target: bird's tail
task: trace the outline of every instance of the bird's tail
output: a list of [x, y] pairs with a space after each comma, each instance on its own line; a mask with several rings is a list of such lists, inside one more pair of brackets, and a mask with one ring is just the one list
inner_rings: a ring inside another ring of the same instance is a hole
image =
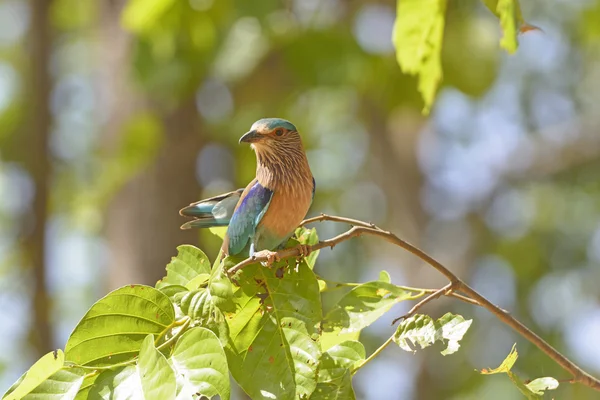
[[181, 226], [181, 229], [204, 228], [223, 226], [228, 225], [241, 195], [243, 188], [235, 191], [196, 202], [180, 210], [180, 215], [195, 218], [187, 222]]

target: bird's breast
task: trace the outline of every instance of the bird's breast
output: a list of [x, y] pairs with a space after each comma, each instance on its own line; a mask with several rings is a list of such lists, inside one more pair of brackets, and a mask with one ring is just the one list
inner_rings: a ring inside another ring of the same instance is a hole
[[300, 190], [276, 190], [265, 214], [258, 225], [259, 230], [266, 230], [269, 234], [284, 240], [292, 234], [295, 229], [305, 217], [312, 202], [312, 188], [307, 187]]

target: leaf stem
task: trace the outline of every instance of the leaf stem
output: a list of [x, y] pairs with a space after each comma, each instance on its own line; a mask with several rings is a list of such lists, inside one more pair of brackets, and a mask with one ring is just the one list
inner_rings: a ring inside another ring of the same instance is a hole
[[367, 358], [361, 363], [352, 369], [351, 374], [354, 375], [357, 371], [363, 367], [369, 362], [379, 355], [393, 340], [393, 335], [392, 335], [378, 348]]

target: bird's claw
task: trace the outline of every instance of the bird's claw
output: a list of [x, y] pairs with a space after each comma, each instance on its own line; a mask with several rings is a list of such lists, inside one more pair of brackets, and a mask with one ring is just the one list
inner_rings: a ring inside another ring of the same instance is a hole
[[298, 251], [298, 256], [301, 257], [307, 257], [311, 252], [311, 251], [308, 245], [304, 244], [299, 244], [295, 247]]
[[261, 251], [254, 253], [253, 258], [255, 259], [259, 257], [266, 257], [266, 261], [261, 261], [261, 264], [266, 267], [270, 267], [274, 262], [279, 262], [281, 259], [278, 254], [279, 253], [267, 250], [261, 250]]

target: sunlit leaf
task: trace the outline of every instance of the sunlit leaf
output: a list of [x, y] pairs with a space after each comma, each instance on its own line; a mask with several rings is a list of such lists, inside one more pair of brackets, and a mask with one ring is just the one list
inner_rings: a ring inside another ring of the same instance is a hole
[[[319, 240], [317, 232], [315, 228], [309, 229], [305, 227], [298, 227], [295, 232], [295, 236], [299, 243], [307, 245], [313, 245], [318, 244]], [[320, 250], [314, 251], [306, 257], [306, 261], [310, 268], [313, 269], [317, 259], [319, 255]]]
[[19, 379], [18, 384], [13, 385], [3, 397], [3, 400], [18, 400], [30, 393], [43, 382], [62, 368], [65, 360], [65, 356], [61, 349], [48, 353], [41, 358]]
[[391, 278], [388, 272], [384, 270], [381, 270], [379, 276], [379, 281], [389, 283], [391, 283]]
[[527, 384], [526, 383], [527, 388], [533, 392], [538, 395], [543, 395], [544, 391], [558, 389], [559, 383], [555, 378], [549, 377], [544, 377], [542, 378], [538, 378], [534, 380]]
[[141, 384], [145, 400], [164, 400], [175, 399], [176, 395], [176, 381], [174, 372], [163, 355], [155, 348], [153, 335], [147, 335], [143, 342], [140, 351], [137, 365], [141, 380]]
[[224, 271], [225, 265], [224, 262], [213, 268], [210, 278], [208, 288], [212, 297], [212, 300], [215, 305], [224, 312], [231, 312], [235, 311], [235, 306], [233, 302], [233, 287], [231, 281]]
[[219, 395], [222, 400], [228, 400], [230, 396], [230, 388], [228, 366], [226, 357], [220, 341], [214, 333], [205, 328], [195, 327], [184, 333], [175, 346], [173, 353], [169, 361], [177, 374], [178, 386], [178, 393], [197, 393], [209, 397]]
[[432, 105], [438, 87], [442, 79], [441, 55], [447, 0], [397, 0], [397, 13], [393, 33], [393, 42], [396, 49], [396, 57], [402, 71], [407, 74], [418, 76], [418, 88], [425, 102], [424, 113], [428, 113]]
[[38, 386], [22, 399], [26, 400], [73, 400], [76, 396], [84, 380], [85, 370], [76, 367], [72, 368], [64, 368], [56, 372]]
[[275, 398], [285, 400], [309, 395], [316, 389], [318, 364], [320, 357], [318, 338], [318, 327], [322, 318], [319, 288], [316, 277], [304, 260], [298, 263], [282, 261], [273, 265], [270, 270], [259, 265], [252, 265], [242, 270], [237, 280], [240, 287], [235, 293], [236, 313], [228, 320], [231, 338], [233, 342], [228, 350], [228, 361], [234, 378], [251, 398]]
[[326, 316], [324, 320], [323, 329], [326, 332], [337, 331], [342, 334], [356, 332], [358, 332], [373, 323], [392, 307], [394, 304], [411, 298], [411, 293], [404, 290], [395, 285], [380, 281], [372, 281], [355, 287], [349, 292], [341, 298], [331, 311]]
[[330, 383], [341, 384], [344, 377], [347, 372], [352, 370], [355, 366], [364, 360], [366, 355], [364, 347], [362, 343], [357, 341], [345, 341], [334, 346], [322, 354], [320, 362], [318, 381], [324, 383]]
[[338, 383], [318, 383], [318, 384], [314, 392], [310, 397], [311, 400], [354, 400], [356, 397], [352, 385], [352, 381], [350, 372], [347, 369]]
[[182, 245], [177, 247], [178, 252], [177, 256], [172, 257], [171, 262], [166, 266], [167, 276], [162, 279], [156, 286], [161, 287], [174, 284], [184, 286], [190, 290], [196, 289], [202, 283], [207, 282], [211, 272], [211, 265], [209, 259], [201, 250], [194, 246], [190, 245]]
[[466, 320], [461, 316], [448, 313], [435, 321], [427, 315], [417, 314], [409, 318], [402, 321], [398, 327], [393, 339], [403, 350], [413, 352], [413, 346], [418, 345], [422, 349], [427, 347], [438, 341], [447, 342], [447, 348], [440, 353], [446, 355], [456, 352], [460, 346], [459, 342], [471, 325], [472, 320]]
[[130, 400], [145, 400], [140, 377], [136, 365], [128, 365], [130, 366], [120, 367], [110, 370], [106, 370], [100, 374], [89, 388], [85, 389], [88, 393], [88, 399], [101, 400], [127, 399]]
[[222, 239], [224, 239], [225, 236], [227, 231], [227, 227], [210, 227], [209, 230], [211, 233], [217, 236]]
[[499, 367], [492, 369], [486, 369], [480, 370], [481, 374], [490, 374], [505, 373], [510, 371], [514, 365], [518, 357], [518, 353], [516, 349], [516, 342], [512, 348], [510, 352], [507, 356], [503, 361]]
[[516, 50], [518, 45], [517, 36], [518, 32], [517, 27], [517, 16], [516, 12], [517, 8], [517, 0], [498, 0], [497, 7], [497, 11], [499, 15], [501, 25], [503, 32], [503, 36], [500, 42], [500, 46], [504, 48], [508, 52], [513, 54]]
[[140, 285], [131, 285], [117, 289], [95, 303], [78, 324], [67, 341], [65, 352], [66, 359], [81, 365], [100, 366], [109, 365], [132, 358], [136, 356], [146, 335], [151, 334], [158, 335], [165, 331], [174, 321], [175, 315], [172, 303], [166, 295], [151, 287]]

